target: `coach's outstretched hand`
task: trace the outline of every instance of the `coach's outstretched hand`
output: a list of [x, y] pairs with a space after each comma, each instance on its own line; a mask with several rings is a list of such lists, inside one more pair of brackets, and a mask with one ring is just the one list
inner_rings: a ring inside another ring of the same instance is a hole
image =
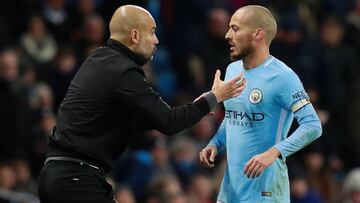
[[215, 160], [215, 156], [217, 155], [218, 151], [216, 147], [211, 145], [210, 145], [206, 147], [199, 153], [200, 163], [205, 167], [210, 168], [215, 166], [214, 162]]
[[246, 81], [243, 77], [243, 73], [241, 73], [236, 77], [231, 80], [227, 81], [226, 82], [221, 80], [220, 77], [221, 73], [218, 69], [215, 74], [214, 83], [213, 81], [212, 91], [215, 95], [218, 103], [233, 97], [235, 97], [239, 96], [244, 89], [246, 85]]

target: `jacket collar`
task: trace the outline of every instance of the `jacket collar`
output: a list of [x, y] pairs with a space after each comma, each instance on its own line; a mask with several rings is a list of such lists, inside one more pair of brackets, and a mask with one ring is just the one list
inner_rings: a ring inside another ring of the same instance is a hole
[[112, 48], [123, 54], [129, 58], [130, 60], [134, 61], [137, 65], [142, 66], [149, 60], [146, 59], [142, 56], [134, 52], [130, 49], [121, 43], [115, 40], [111, 39], [110, 38], [107, 42], [107, 45]]

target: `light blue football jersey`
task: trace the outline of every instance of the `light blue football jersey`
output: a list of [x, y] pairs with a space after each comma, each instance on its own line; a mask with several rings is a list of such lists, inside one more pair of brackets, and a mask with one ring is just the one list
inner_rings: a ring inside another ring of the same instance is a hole
[[[225, 80], [230, 80], [243, 72], [248, 84], [240, 96], [224, 101], [225, 111], [224, 119], [217, 132], [209, 144], [217, 146], [218, 150], [226, 149], [227, 159], [227, 165], [218, 197], [218, 201], [226, 203], [242, 203], [275, 202], [284, 203], [290, 202], [290, 194], [287, 167], [285, 163], [285, 158], [295, 152], [307, 145], [320, 136], [321, 132], [321, 125], [317, 115], [309, 100], [301, 82], [296, 74], [288, 67], [284, 63], [272, 56], [269, 56], [264, 63], [257, 67], [249, 70], [244, 69], [243, 65], [241, 60], [231, 63], [226, 70]], [[274, 146], [280, 151], [282, 158], [279, 158], [271, 165], [257, 178], [247, 178], [243, 171], [246, 163], [254, 156], [264, 152]], [[293, 120], [294, 114], [300, 126], [292, 135], [287, 138], [288, 132]]]

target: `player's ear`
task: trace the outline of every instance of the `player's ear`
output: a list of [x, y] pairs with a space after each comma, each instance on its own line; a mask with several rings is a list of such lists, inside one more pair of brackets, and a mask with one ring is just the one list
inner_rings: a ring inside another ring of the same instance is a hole
[[140, 31], [137, 29], [132, 29], [130, 32], [130, 40], [135, 44], [139, 44], [140, 42]]
[[256, 40], [259, 40], [265, 37], [265, 31], [261, 28], [257, 28], [254, 33], [253, 36]]

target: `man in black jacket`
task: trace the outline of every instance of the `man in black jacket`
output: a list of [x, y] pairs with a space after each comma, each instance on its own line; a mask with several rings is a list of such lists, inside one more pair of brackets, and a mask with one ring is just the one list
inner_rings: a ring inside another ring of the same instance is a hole
[[156, 92], [154, 92], [148, 83], [141, 68], [147, 61], [152, 59], [158, 40], [155, 34], [156, 24], [150, 13], [141, 7], [127, 5], [121, 7], [116, 10], [110, 22], [110, 38], [106, 46], [98, 49], [88, 57], [77, 72], [59, 109], [57, 123], [49, 140], [49, 151], [48, 156], [39, 178], [39, 195], [42, 203], [95, 202], [114, 202], [111, 187], [105, 180], [104, 175], [111, 169], [112, 161], [122, 154], [134, 130], [141, 129], [155, 129], [167, 134], [174, 134], [192, 125], [209, 112], [217, 103], [240, 94], [245, 87], [245, 80], [240, 76], [228, 82], [221, 81], [219, 70], [215, 75], [212, 91], [205, 93], [192, 103], [172, 108], [167, 105]]

